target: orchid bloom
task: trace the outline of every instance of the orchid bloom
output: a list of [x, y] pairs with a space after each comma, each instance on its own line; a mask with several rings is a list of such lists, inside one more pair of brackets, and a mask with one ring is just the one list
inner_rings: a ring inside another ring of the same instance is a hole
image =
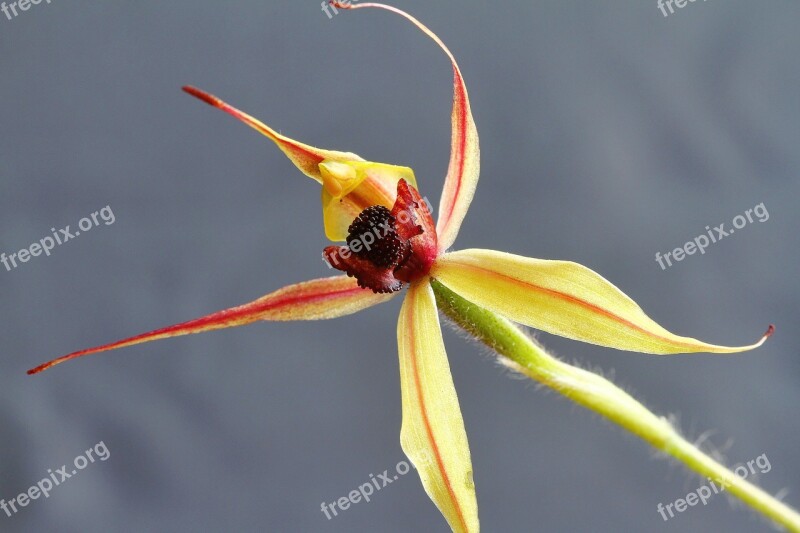
[[454, 531], [475, 532], [479, 530], [477, 504], [467, 437], [442, 338], [432, 282], [439, 283], [477, 308], [491, 311], [514, 322], [557, 335], [612, 348], [652, 354], [671, 354], [697, 352], [732, 353], [758, 348], [773, 331], [772, 325], [759, 341], [748, 346], [725, 347], [675, 335], [651, 320], [634, 301], [594, 271], [573, 262], [532, 259], [492, 250], [474, 249], [449, 252], [475, 193], [479, 175], [479, 142], [464, 80], [453, 55], [435, 34], [412, 16], [393, 7], [374, 3], [332, 4], [341, 9], [380, 8], [402, 16], [438, 44], [452, 63], [454, 83], [451, 156], [435, 224], [429, 207], [420, 194], [411, 168], [367, 161], [352, 153], [319, 149], [288, 138], [253, 117], [198, 89], [185, 86], [184, 91], [244, 122], [273, 141], [301, 172], [321, 185], [324, 230], [329, 240], [343, 244], [326, 247], [322, 255], [329, 265], [347, 274], [287, 286], [252, 302], [113, 343], [71, 353], [28, 371], [33, 374], [78, 357], [160, 339], [249, 324], [261, 320], [276, 321], [329, 319], [348, 315], [386, 301], [408, 285], [397, 326], [403, 413], [401, 435], [402, 448], [418, 470], [424, 488]]

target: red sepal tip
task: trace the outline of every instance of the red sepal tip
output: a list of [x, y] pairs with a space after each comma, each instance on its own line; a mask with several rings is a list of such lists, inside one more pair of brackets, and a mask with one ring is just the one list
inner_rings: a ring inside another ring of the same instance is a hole
[[192, 86], [183, 86], [182, 90], [188, 94], [195, 97], [211, 106], [219, 108], [223, 105], [223, 102], [218, 98], [210, 94], [203, 91]]

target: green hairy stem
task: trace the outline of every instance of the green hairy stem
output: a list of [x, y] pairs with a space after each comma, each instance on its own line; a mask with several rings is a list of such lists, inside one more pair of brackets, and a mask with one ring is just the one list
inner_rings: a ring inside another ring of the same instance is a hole
[[713, 481], [756, 511], [792, 532], [800, 532], [800, 514], [760, 488], [739, 477], [682, 437], [664, 417], [657, 416], [627, 393], [603, 377], [583, 369], [565, 363], [549, 354], [512, 322], [465, 300], [435, 280], [431, 280], [439, 310], [461, 328], [498, 353], [505, 365], [550, 388], [577, 403], [599, 414], [639, 437], [660, 451], [673, 457], [698, 474]]

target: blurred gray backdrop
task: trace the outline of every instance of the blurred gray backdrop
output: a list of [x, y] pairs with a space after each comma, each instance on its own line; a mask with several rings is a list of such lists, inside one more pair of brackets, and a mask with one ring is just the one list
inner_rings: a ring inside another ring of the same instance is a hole
[[[32, 378], [24, 370], [49, 358], [243, 303], [287, 284], [330, 274], [318, 257], [324, 245], [317, 185], [298, 173], [263, 136], [180, 92], [181, 84], [197, 84], [302, 141], [415, 168], [423, 193], [437, 203], [449, 153], [450, 66], [436, 46], [401, 19], [376, 10], [325, 16], [317, 0], [278, 2], [189, 0], [120, 2], [52, 0], [0, 21], [0, 252], [12, 253], [108, 205], [115, 223], [101, 226], [11, 271], [0, 267], [2, 357], [0, 361], [0, 497], [9, 500], [101, 440], [111, 453], [10, 518], [0, 512], [0, 531], [138, 531], [446, 531], [446, 525], [412, 472], [329, 521], [319, 509], [404, 459], [399, 443], [400, 402], [395, 325], [400, 299], [352, 317], [317, 323], [267, 323], [155, 343], [73, 362]], [[482, 142], [482, 181], [456, 246], [495, 248], [534, 257], [574, 260], [595, 269], [631, 295], [654, 318], [674, 332], [721, 344], [750, 344], [773, 321], [778, 332], [761, 350], [734, 356], [692, 355], [660, 357], [621, 352], [543, 335], [542, 340], [559, 355], [607, 374], [658, 413], [676, 415], [683, 432], [736, 463], [767, 454], [772, 469], [758, 480], [772, 494], [788, 488], [787, 503], [800, 506], [799, 422], [800, 358], [798, 254], [800, 7], [796, 2], [697, 1], [665, 18], [654, 2], [512, 1], [505, 2], [397, 0], [439, 34], [456, 54], [467, 81]], [[484, 531], [766, 531], [768, 524], [721, 496], [664, 522], [655, 507], [683, 497], [705, 481], [656, 456], [639, 440], [569, 402], [499, 369], [483, 350], [448, 329], [445, 338], [470, 440], [481, 519]], [[770, 215], [665, 271], [653, 259], [763, 201]]]

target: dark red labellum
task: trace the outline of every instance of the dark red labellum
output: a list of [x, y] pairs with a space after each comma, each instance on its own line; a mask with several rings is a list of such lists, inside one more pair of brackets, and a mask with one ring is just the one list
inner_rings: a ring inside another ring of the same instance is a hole
[[334, 268], [346, 272], [348, 276], [357, 278], [359, 286], [370, 289], [377, 293], [395, 292], [401, 290], [403, 282], [409, 282], [427, 274], [437, 254], [437, 238], [430, 208], [415, 189], [409, 186], [405, 180], [399, 180], [397, 198], [391, 211], [383, 206], [371, 206], [360, 213], [349, 227], [346, 246], [328, 246], [323, 252], [324, 259]]

